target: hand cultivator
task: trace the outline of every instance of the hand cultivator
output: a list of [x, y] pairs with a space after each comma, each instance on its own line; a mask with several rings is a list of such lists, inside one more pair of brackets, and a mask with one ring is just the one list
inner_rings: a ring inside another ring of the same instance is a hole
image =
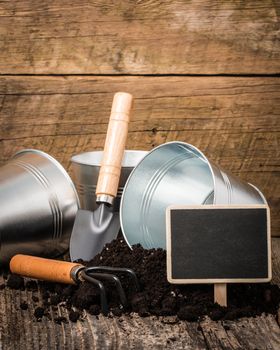
[[104, 315], [108, 315], [109, 309], [105, 287], [103, 281], [106, 281], [114, 284], [118, 293], [122, 307], [127, 308], [127, 298], [120, 280], [116, 274], [125, 274], [130, 278], [137, 291], [140, 289], [138, 280], [134, 271], [128, 268], [121, 268], [104, 266], [88, 267], [88, 268], [81, 264], [42, 258], [26, 255], [17, 254], [11, 259], [10, 266], [11, 272], [25, 277], [34, 278], [47, 281], [71, 284], [83, 283], [85, 281], [93, 283], [99, 291], [100, 295], [101, 310]]

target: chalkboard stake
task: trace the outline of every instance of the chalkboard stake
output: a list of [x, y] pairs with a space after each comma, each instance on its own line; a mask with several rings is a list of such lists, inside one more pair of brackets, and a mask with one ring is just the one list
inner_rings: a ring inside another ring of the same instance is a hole
[[222, 306], [226, 307], [227, 305], [227, 284], [225, 283], [215, 283], [214, 286], [214, 302]]

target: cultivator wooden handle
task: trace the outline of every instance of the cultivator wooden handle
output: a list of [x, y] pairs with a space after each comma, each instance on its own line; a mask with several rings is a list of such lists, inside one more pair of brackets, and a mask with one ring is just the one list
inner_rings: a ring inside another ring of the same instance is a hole
[[128, 130], [128, 126], [132, 104], [132, 100], [133, 98], [131, 94], [122, 92], [117, 92], [114, 96], [111, 112], [104, 149], [103, 157], [101, 162], [101, 166], [98, 179], [96, 191], [97, 201], [113, 203], [111, 202], [117, 195], [119, 181], [122, 161]]
[[102, 313], [107, 316], [109, 310], [104, 283], [103, 285], [102, 280], [109, 281], [115, 285], [120, 298], [121, 303], [125, 308], [127, 305], [127, 300], [121, 281], [115, 274], [116, 273], [127, 274], [134, 284], [136, 291], [140, 290], [139, 282], [134, 271], [127, 268], [120, 268], [104, 266], [97, 266], [85, 267], [84, 265], [80, 264], [63, 261], [42, 258], [33, 256], [18, 254], [13, 257], [10, 262], [10, 268], [11, 272], [22, 276], [46, 281], [70, 284], [74, 284], [77, 282], [85, 282], [92, 283], [100, 293], [100, 300]]
[[10, 268], [11, 272], [26, 277], [48, 281], [55, 282], [70, 284], [75, 284], [75, 278], [77, 270], [85, 267], [80, 264], [63, 261], [48, 259], [26, 255], [18, 254], [13, 257], [10, 262]]

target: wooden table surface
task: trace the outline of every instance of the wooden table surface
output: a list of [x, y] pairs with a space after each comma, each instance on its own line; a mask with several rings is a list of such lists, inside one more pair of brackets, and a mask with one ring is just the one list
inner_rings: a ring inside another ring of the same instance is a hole
[[[213, 321], [207, 318], [199, 322], [176, 321], [176, 317], [150, 317], [142, 318], [135, 314], [127, 316], [115, 317], [93, 316], [84, 311], [82, 319], [75, 323], [70, 322], [59, 325], [54, 322], [54, 313], [50, 307], [52, 320], [45, 317], [39, 323], [34, 317], [34, 303], [31, 298], [34, 292], [13, 290], [6, 288], [0, 292], [0, 350], [56, 349], [60, 350], [79, 349], [168, 349], [209, 349], [222, 350], [226, 349], [253, 350], [280, 350], [280, 333], [279, 320], [277, 316], [263, 314], [262, 316], [254, 318], [244, 318], [234, 321]], [[280, 284], [280, 238], [273, 238], [273, 282]], [[58, 313], [69, 320], [68, 312], [64, 307], [58, 306]], [[29, 306], [27, 311], [20, 310], [20, 301], [27, 301]], [[39, 299], [43, 299], [39, 291]]]

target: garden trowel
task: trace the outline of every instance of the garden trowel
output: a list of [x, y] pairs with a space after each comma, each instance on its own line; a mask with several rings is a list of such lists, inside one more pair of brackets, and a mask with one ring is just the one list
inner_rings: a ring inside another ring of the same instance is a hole
[[81, 259], [87, 262], [100, 253], [106, 243], [111, 242], [116, 236], [116, 232], [112, 204], [117, 194], [119, 181], [121, 170], [121, 166], [128, 130], [128, 125], [132, 103], [132, 95], [122, 92], [118, 92], [114, 96], [104, 149], [96, 190], [96, 200], [98, 207], [94, 212], [87, 210], [78, 210], [70, 240], [70, 255], [72, 262]]

